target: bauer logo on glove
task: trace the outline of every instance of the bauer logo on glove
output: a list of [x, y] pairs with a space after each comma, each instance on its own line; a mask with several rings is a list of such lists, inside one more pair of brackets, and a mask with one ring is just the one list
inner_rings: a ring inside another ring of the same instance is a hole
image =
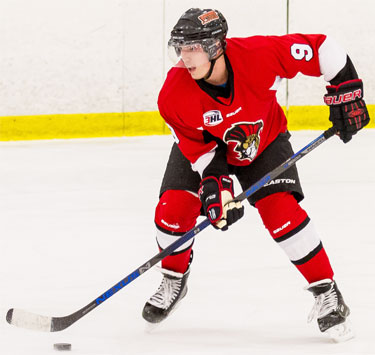
[[357, 90], [338, 95], [334, 95], [328, 96], [330, 95], [325, 95], [324, 100], [327, 105], [336, 105], [349, 102], [355, 101], [356, 98], [361, 99], [362, 97], [362, 91], [363, 90], [359, 89]]

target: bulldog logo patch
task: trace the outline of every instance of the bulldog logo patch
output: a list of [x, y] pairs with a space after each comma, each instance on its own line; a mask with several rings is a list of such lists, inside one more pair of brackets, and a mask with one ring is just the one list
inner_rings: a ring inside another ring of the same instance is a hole
[[234, 124], [225, 132], [224, 137], [224, 142], [228, 143], [231, 142], [235, 142], [236, 144], [234, 150], [239, 153], [238, 156], [238, 160], [246, 160], [252, 161], [256, 157], [257, 153], [260, 143], [260, 133], [264, 125], [262, 120], [258, 120], [257, 122], [241, 122]]

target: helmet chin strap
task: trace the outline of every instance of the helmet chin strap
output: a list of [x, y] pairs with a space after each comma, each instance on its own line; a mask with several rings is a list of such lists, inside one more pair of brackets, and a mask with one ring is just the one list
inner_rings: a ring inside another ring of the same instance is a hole
[[208, 80], [212, 74], [215, 64], [217, 60], [218, 59], [224, 54], [224, 50], [219, 56], [209, 62], [212, 64], [210, 64], [210, 68], [206, 75], [204, 76], [203, 80]]

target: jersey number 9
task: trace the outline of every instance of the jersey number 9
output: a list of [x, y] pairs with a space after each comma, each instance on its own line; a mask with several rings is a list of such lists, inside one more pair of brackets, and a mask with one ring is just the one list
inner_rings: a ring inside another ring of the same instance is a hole
[[305, 59], [307, 62], [310, 61], [313, 57], [313, 51], [311, 47], [309, 45], [305, 44], [298, 44], [296, 43], [291, 46], [291, 55], [297, 60], [301, 60]]

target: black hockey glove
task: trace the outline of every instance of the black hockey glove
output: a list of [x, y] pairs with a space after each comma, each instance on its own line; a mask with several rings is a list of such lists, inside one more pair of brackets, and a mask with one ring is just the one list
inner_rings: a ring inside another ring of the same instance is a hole
[[233, 184], [232, 179], [228, 176], [222, 175], [219, 179], [213, 176], [209, 176], [203, 179], [200, 184], [200, 188], [198, 194], [203, 206], [205, 213], [215, 228], [220, 229], [224, 231], [227, 230], [230, 225], [234, 223], [244, 215], [244, 208], [239, 201], [234, 201]]
[[363, 98], [363, 85], [362, 80], [358, 79], [346, 81], [336, 86], [327, 86], [328, 93], [324, 96], [324, 101], [330, 108], [330, 115], [329, 119], [337, 129], [341, 140], [345, 143], [349, 142], [357, 132], [369, 123], [369, 116], [367, 108]]

